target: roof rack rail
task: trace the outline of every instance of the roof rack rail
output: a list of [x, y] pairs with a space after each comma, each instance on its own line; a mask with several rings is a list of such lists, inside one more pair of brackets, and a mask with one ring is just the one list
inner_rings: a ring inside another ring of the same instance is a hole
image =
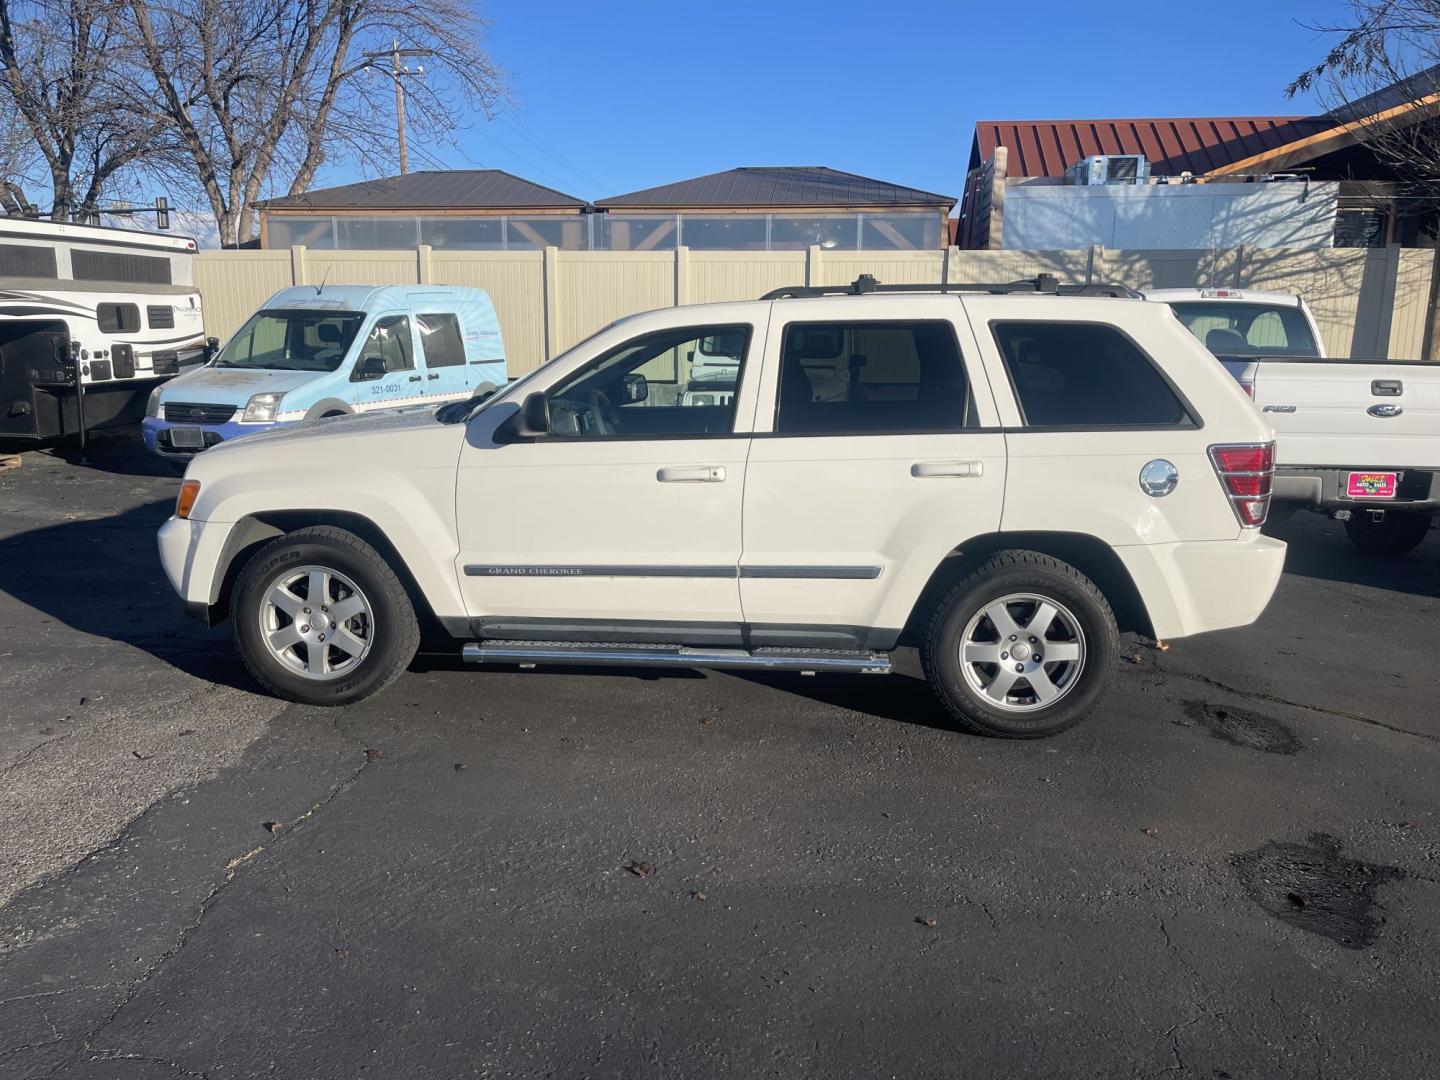
[[964, 283], [882, 284], [871, 274], [862, 274], [849, 285], [795, 286], [776, 289], [766, 293], [759, 299], [768, 300], [845, 295], [865, 295], [875, 293], [942, 293], [979, 292], [994, 294], [1015, 294], [1032, 293], [1042, 295], [1129, 298], [1141, 298], [1141, 294], [1123, 285], [1111, 283], [1061, 284], [1054, 275], [1042, 273], [1032, 278], [1003, 283]]

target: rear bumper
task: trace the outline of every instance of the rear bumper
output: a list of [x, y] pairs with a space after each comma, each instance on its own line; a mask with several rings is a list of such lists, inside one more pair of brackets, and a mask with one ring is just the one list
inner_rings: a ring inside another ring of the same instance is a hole
[[1162, 640], [1251, 624], [1261, 615], [1276, 589], [1283, 569], [1286, 544], [1252, 530], [1237, 540], [1128, 546], [1115, 549], [1130, 574], [1144, 602], [1156, 637]]
[[146, 417], [141, 424], [142, 437], [148, 450], [163, 457], [186, 461], [200, 451], [185, 449], [177, 450], [169, 444], [168, 431], [174, 427], [199, 427], [206, 433], [205, 438], [207, 447], [252, 433], [269, 429], [277, 425], [273, 423], [243, 423], [232, 421], [221, 424], [177, 424], [155, 417]]
[[[1440, 509], [1440, 469], [1379, 467], [1371, 465], [1346, 467], [1280, 466], [1276, 469], [1273, 488], [1273, 500], [1296, 503], [1319, 510], [1365, 508], [1387, 508], [1429, 511]], [[1349, 473], [1354, 472], [1374, 472], [1379, 471], [1399, 473], [1397, 496], [1389, 499], [1357, 499], [1346, 496]]]

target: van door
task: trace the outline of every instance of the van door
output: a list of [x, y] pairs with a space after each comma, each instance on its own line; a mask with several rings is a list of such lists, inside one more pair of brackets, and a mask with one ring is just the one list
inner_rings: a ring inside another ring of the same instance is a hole
[[426, 400], [438, 402], [466, 397], [472, 391], [467, 381], [466, 355], [460, 318], [453, 311], [438, 311], [416, 312], [415, 328], [425, 369], [423, 387]]
[[351, 376], [354, 405], [359, 412], [419, 403], [424, 398], [424, 375], [416, 366], [410, 318], [404, 312], [381, 314], [375, 321], [358, 357]]

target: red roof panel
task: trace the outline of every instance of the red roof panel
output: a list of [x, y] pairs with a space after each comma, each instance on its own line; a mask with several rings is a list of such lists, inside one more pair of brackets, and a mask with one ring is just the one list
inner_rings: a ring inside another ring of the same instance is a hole
[[1063, 178], [1066, 169], [1087, 155], [1144, 153], [1156, 175], [1175, 175], [1187, 171], [1201, 175], [1269, 149], [1329, 129], [1334, 123], [1322, 117], [1222, 117], [1114, 119], [1043, 121], [980, 121], [976, 126], [971, 165], [972, 169], [992, 156], [997, 145], [1008, 147], [1007, 176]]

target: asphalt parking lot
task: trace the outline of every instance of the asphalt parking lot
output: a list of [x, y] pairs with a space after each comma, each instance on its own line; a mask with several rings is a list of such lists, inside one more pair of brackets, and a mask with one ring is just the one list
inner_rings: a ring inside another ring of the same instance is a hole
[[331, 712], [282, 704], [257, 693], [232, 650], [227, 627], [209, 630], [181, 615], [153, 551], [179, 482], [123, 437], [94, 446], [88, 468], [36, 451], [0, 479], [0, 1077], [419, 1077], [1404, 1077], [1440, 1076], [1440, 532], [1407, 558], [1381, 563], [1353, 555], [1338, 525], [1304, 513], [1272, 528], [1292, 545], [1280, 591], [1259, 625], [1158, 648], [1130, 638], [1113, 689], [1096, 717], [1053, 741], [1010, 744], [956, 733], [910, 666], [893, 678], [472, 670], [429, 656], [381, 698]]

